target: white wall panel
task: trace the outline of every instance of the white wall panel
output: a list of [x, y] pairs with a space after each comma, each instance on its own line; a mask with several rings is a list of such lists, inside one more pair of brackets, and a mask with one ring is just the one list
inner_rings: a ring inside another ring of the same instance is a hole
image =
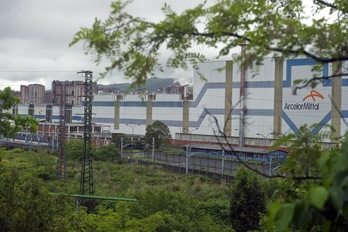
[[[322, 85], [318, 85], [314, 90], [310, 88], [305, 88], [297, 91], [296, 95], [293, 94], [293, 81], [301, 79], [309, 79], [313, 77], [312, 66], [310, 65], [304, 65], [300, 63], [291, 65], [291, 75], [287, 72], [288, 77], [286, 78], [291, 78], [291, 87], [284, 88], [283, 93], [283, 111], [289, 118], [294, 124], [298, 129], [303, 124], [311, 125], [315, 123], [320, 123], [325, 116], [330, 113], [331, 109], [331, 102], [330, 98], [331, 92], [331, 87], [326, 87]], [[317, 74], [320, 75], [325, 75], [323, 74]]]
[[18, 114], [21, 115], [28, 115], [28, 105], [24, 104], [19, 104], [18, 107]]
[[253, 89], [247, 89], [247, 93], [248, 93], [246, 101], [247, 108], [254, 109], [273, 109], [274, 105], [274, 89], [272, 88], [255, 88]]
[[257, 133], [258, 134], [259, 133], [265, 136], [273, 132], [273, 116], [247, 116], [245, 122], [245, 136], [248, 137], [258, 137]]
[[[115, 99], [115, 95], [113, 94], [103, 94], [101, 95], [93, 95], [93, 101], [114, 101]], [[84, 98], [83, 99], [84, 101]]]
[[[182, 121], [182, 108], [174, 107], [176, 108], [166, 107], [168, 108], [157, 107], [152, 108], [153, 122], [157, 120], [162, 121], [167, 121], [171, 120], [176, 121]], [[177, 124], [176, 122], [175, 124]]]
[[[263, 65], [254, 65], [253, 67], [246, 70], [245, 75], [246, 81], [258, 82], [267, 81], [274, 81], [275, 75], [275, 63], [273, 58], [265, 58], [264, 62], [263, 60]], [[240, 68], [240, 63], [238, 62], [233, 64], [233, 81], [235, 82], [239, 82], [240, 80], [241, 75]]]
[[179, 94], [156, 94], [156, 100], [154, 101], [180, 101], [181, 97], [181, 95]]
[[208, 89], [198, 104], [197, 108], [212, 108], [210, 107], [217, 108], [223, 108], [225, 103], [225, 89]]
[[195, 131], [195, 133], [200, 134], [208, 134], [213, 135], [215, 130], [216, 133], [218, 133], [219, 126], [221, 131], [223, 131], [224, 115], [212, 115], [217, 119], [218, 123], [218, 124], [216, 123], [214, 118], [210, 115], [206, 115], [206, 116], [203, 120], [198, 130]]
[[120, 107], [120, 118], [131, 119], [146, 119], [146, 107]]

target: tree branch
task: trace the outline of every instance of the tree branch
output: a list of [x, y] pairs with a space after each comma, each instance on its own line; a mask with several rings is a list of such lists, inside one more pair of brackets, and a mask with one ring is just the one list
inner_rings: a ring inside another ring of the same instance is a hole
[[[286, 49], [274, 47], [266, 46], [265, 48], [270, 51], [284, 53], [289, 53], [295, 55], [304, 55], [318, 62], [323, 63], [331, 63], [339, 61], [346, 61], [348, 60], [348, 56], [344, 56], [334, 57], [329, 58], [316, 56], [316, 55], [307, 51], [302, 48], [294, 50], [292, 49]], [[219, 35], [215, 33], [207, 33], [193, 32], [195, 33], [191, 33], [191, 35], [196, 36], [209, 37], [213, 38], [214, 37], [228, 36], [233, 37], [244, 40], [244, 41], [248, 42], [252, 42], [252, 39], [249, 38], [245, 36], [241, 35], [237, 33], [225, 32], [223, 32]]]
[[329, 7], [333, 9], [338, 10], [338, 7], [335, 5], [323, 0], [314, 0], [313, 3], [319, 5], [323, 5]]
[[316, 81], [322, 81], [330, 79], [337, 77], [348, 76], [348, 73], [339, 73], [341, 74], [336, 74], [328, 76], [316, 77], [314, 77], [310, 79], [304, 84], [300, 86], [296, 86], [292, 91], [293, 95], [295, 95], [297, 94], [297, 90], [299, 90], [307, 87], [312, 83]]

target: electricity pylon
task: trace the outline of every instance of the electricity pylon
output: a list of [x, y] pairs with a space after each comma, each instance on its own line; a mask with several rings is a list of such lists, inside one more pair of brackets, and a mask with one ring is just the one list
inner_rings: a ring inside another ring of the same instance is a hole
[[65, 137], [66, 131], [65, 133], [66, 112], [66, 86], [67, 82], [63, 82], [61, 83], [60, 102], [60, 122], [58, 130], [58, 166], [57, 175], [58, 179], [66, 180], [67, 178], [67, 172], [66, 151], [66, 144]]
[[78, 73], [82, 73], [85, 74], [85, 82], [84, 119], [84, 137], [83, 152], [80, 185], [80, 195], [94, 195], [93, 171], [92, 160], [92, 109], [93, 93], [92, 89], [93, 85], [93, 73], [90, 71], [82, 71]]

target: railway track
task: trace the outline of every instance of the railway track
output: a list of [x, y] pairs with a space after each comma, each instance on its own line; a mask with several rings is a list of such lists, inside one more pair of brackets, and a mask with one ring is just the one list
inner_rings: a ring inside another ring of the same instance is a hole
[[50, 149], [50, 145], [48, 143], [42, 142], [27, 141], [15, 139], [16, 140], [10, 139], [6, 139], [0, 139], [0, 146], [3, 147], [8, 148], [6, 149], [20, 148], [28, 150], [35, 150]]

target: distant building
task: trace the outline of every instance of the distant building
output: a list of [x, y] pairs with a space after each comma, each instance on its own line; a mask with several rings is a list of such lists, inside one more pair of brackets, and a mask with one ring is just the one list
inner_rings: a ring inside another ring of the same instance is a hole
[[20, 98], [21, 98], [21, 92], [19, 91], [12, 90], [12, 95], [17, 97]]
[[21, 85], [20, 88], [20, 102], [24, 104], [28, 104], [29, 102], [29, 87], [25, 85]]
[[52, 104], [53, 102], [53, 97], [52, 90], [47, 90], [45, 91], [44, 104]]
[[44, 104], [45, 90], [45, 86], [40, 84], [31, 84], [27, 86], [25, 85], [21, 85], [20, 88], [20, 102], [24, 104], [32, 103], [35, 104]]
[[169, 85], [162, 87], [156, 90], [158, 91], [155, 92], [162, 94], [179, 94], [181, 89], [181, 87], [178, 83], [177, 85], [173, 84], [174, 85]]
[[[83, 81], [64, 81], [64, 83], [66, 87], [66, 103], [72, 105], [81, 105], [85, 95], [85, 82]], [[63, 82], [57, 80], [52, 82], [52, 84], [53, 104], [60, 104], [60, 102], [62, 91]], [[92, 88], [93, 94], [97, 94], [98, 92], [97, 82], [93, 82], [93, 86]]]
[[172, 86], [167, 86], [166, 89], [165, 93], [170, 94], [179, 94], [180, 92], [180, 85], [170, 85]]
[[181, 99], [184, 100], [184, 99], [188, 100], [192, 100], [193, 98], [193, 90], [192, 86], [186, 85], [182, 86], [180, 88]]
[[29, 103], [38, 104], [44, 104], [45, 90], [45, 86], [40, 84], [30, 84], [29, 86], [28, 84], [29, 92]]

